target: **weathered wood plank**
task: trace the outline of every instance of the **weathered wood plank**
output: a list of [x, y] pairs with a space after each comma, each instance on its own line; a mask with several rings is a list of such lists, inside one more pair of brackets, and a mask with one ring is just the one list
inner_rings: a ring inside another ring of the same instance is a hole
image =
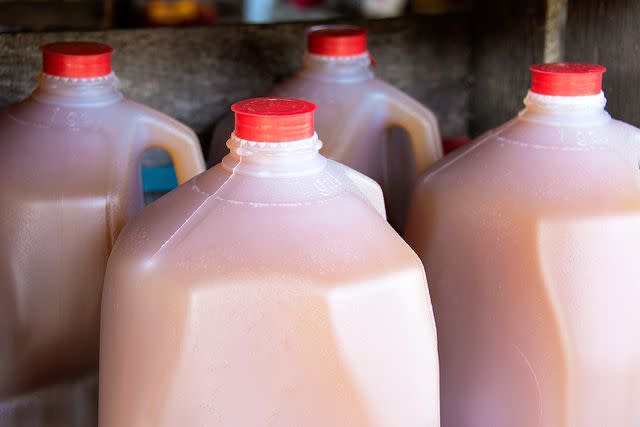
[[569, 0], [569, 4], [565, 43], [565, 59], [570, 61], [593, 62], [601, 64], [608, 68], [604, 76], [603, 89], [607, 98], [607, 110], [616, 118], [640, 126], [640, 64], [640, 44], [638, 37], [638, 30], [640, 23], [640, 2], [636, 0]]
[[[88, 39], [109, 43], [115, 47], [114, 67], [121, 81], [121, 88], [127, 96], [167, 113], [188, 124], [199, 134], [206, 146], [213, 126], [235, 100], [262, 95], [275, 83], [289, 76], [299, 67], [304, 47], [304, 31], [308, 23], [286, 23], [269, 25], [224, 25], [196, 28], [170, 28], [79, 33], [0, 34], [0, 107], [20, 100], [33, 89], [40, 62], [39, 45], [58, 40]], [[468, 18], [462, 15], [441, 17], [410, 17], [387, 20], [376, 20], [365, 23], [370, 30], [370, 49], [378, 61], [377, 73], [432, 108], [440, 119], [444, 135], [464, 135], [467, 131], [468, 91], [468, 68], [470, 49]]]
[[523, 107], [522, 102], [530, 82], [528, 66], [543, 61], [545, 36], [546, 0], [489, 0], [475, 3], [473, 15], [473, 36], [472, 73], [474, 81], [470, 96], [470, 132], [475, 136], [510, 119]]
[[0, 426], [5, 427], [92, 427], [97, 425], [97, 411], [98, 407], [97, 396], [98, 392], [97, 381], [97, 375], [90, 375], [70, 382], [49, 387], [31, 393], [0, 401]]

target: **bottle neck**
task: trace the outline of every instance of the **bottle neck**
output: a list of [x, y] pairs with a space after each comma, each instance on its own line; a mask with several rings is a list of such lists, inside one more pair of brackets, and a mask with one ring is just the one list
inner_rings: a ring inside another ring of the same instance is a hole
[[42, 73], [38, 77], [38, 86], [32, 95], [33, 99], [42, 102], [61, 105], [80, 106], [101, 106], [119, 101], [124, 97], [118, 89], [118, 78], [112, 73], [104, 77], [90, 78], [72, 78], [60, 77]]
[[372, 64], [371, 58], [368, 52], [359, 55], [349, 56], [329, 56], [312, 54], [306, 51], [303, 61], [303, 66], [302, 71], [305, 76], [314, 79], [347, 82], [366, 80], [374, 78], [374, 74], [371, 66]]
[[611, 119], [610, 115], [605, 111], [606, 99], [601, 91], [598, 95], [576, 96], [558, 96], [542, 95], [529, 91], [524, 101], [526, 108], [519, 113], [520, 120], [563, 126], [597, 124], [605, 123]]
[[227, 142], [230, 153], [222, 159], [222, 165], [229, 173], [263, 177], [287, 177], [311, 175], [320, 172], [326, 165], [327, 159], [319, 154], [322, 144], [315, 133], [311, 138], [297, 141], [277, 143], [248, 141], [238, 138], [233, 133]]

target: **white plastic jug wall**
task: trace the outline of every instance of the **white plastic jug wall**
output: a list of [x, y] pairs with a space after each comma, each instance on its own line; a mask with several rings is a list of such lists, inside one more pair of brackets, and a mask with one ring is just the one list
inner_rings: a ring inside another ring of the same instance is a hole
[[[317, 104], [316, 127], [323, 140], [323, 155], [349, 166], [377, 181], [382, 186], [387, 204], [387, 212], [390, 222], [399, 230], [402, 226], [410, 193], [416, 177], [442, 156], [441, 142], [437, 120], [431, 111], [398, 89], [375, 77], [366, 43], [366, 30], [358, 27], [333, 25], [310, 28], [308, 32], [308, 50], [303, 59], [303, 67], [295, 76], [270, 91], [270, 96], [291, 97], [305, 99]], [[233, 128], [233, 117], [228, 116], [216, 127], [209, 158], [211, 163], [217, 163], [224, 154], [224, 143]], [[404, 132], [391, 132], [397, 127]]]
[[297, 134], [300, 123], [293, 125], [294, 134], [281, 135], [289, 127], [281, 121], [295, 115], [313, 116], [308, 102], [260, 99], [241, 102], [234, 107], [245, 124], [254, 114], [275, 130], [276, 138], [249, 132], [257, 142], [245, 139], [246, 129], [237, 121], [235, 135], [227, 142], [231, 152], [217, 165], [145, 208], [124, 230], [109, 261], [103, 304], [100, 383], [100, 427], [177, 425], [240, 426], [268, 425], [275, 426], [438, 426], [439, 414], [435, 330], [422, 267], [417, 257], [384, 220], [382, 195], [379, 186], [363, 175], [318, 154], [321, 144], [308, 123], [302, 125], [312, 133]]
[[[40, 75], [38, 87], [28, 99], [0, 113], [0, 252], [0, 398], [95, 369], [98, 359], [100, 301], [106, 261], [112, 245], [124, 224], [142, 205], [139, 163], [143, 151], [151, 146], [161, 146], [173, 155], [179, 180], [183, 182], [205, 168], [197, 138], [191, 130], [162, 114], [123, 98], [109, 64], [110, 47], [93, 43], [60, 43], [44, 46], [44, 73]], [[89, 72], [101, 65], [94, 77], [69, 77], [69, 73], [86, 71], [86, 57], [100, 58], [89, 65]], [[63, 69], [70, 61], [76, 67], [71, 71]]]
[[640, 297], [638, 254], [640, 250], [640, 130], [611, 118], [604, 110], [605, 98], [600, 91], [601, 67], [579, 64], [552, 64], [535, 67], [532, 88], [525, 101], [526, 108], [517, 118], [477, 139], [472, 145], [443, 160], [421, 179], [414, 194], [405, 237], [425, 263], [438, 327], [441, 374], [443, 427], [531, 427], [546, 426], [563, 427], [640, 426], [640, 313], [636, 307]]

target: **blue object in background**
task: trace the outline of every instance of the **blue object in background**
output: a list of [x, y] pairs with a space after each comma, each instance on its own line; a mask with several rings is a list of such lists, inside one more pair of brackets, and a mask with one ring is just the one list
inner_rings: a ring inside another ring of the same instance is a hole
[[161, 192], [165, 193], [177, 187], [178, 185], [174, 167], [171, 165], [166, 166], [156, 167], [143, 167], [142, 172], [143, 188], [144, 192]]
[[166, 151], [158, 148], [152, 148], [144, 152], [141, 162], [141, 175], [143, 187], [145, 205], [147, 205], [178, 186], [177, 180], [171, 157]]

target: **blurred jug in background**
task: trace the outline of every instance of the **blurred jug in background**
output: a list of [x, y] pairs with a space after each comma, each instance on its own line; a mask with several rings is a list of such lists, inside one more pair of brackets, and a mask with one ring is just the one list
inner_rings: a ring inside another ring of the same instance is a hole
[[101, 427], [229, 426], [320, 427], [334, 426], [431, 427], [439, 426], [438, 373], [435, 328], [422, 266], [417, 256], [385, 220], [382, 193], [375, 181], [319, 154], [321, 143], [313, 129], [314, 104], [297, 99], [261, 98], [234, 103], [235, 130], [227, 143], [230, 153], [214, 167], [151, 204], [126, 226], [109, 260], [102, 309], [99, 418]]
[[567, 427], [640, 426], [640, 261], [640, 130], [612, 118], [604, 109], [606, 100], [600, 88], [604, 66], [575, 63], [555, 63], [532, 66], [532, 86], [524, 102], [526, 107], [517, 117], [442, 160], [419, 180], [413, 197], [405, 237], [424, 262], [433, 299], [439, 339], [443, 427]]
[[96, 369], [98, 360], [100, 302], [106, 261], [113, 243], [124, 224], [143, 204], [140, 176], [140, 159], [144, 150], [154, 146], [163, 148], [173, 156], [179, 181], [183, 182], [205, 169], [198, 139], [191, 130], [163, 114], [125, 99], [116, 87], [117, 80], [110, 67], [111, 47], [103, 44], [84, 42], [63, 42], [42, 46], [43, 66], [38, 86], [29, 98], [0, 112], [0, 398]]
[[[333, 25], [312, 27], [307, 31], [307, 52], [303, 60], [303, 67], [294, 77], [273, 89], [270, 96], [304, 98], [317, 104], [316, 126], [323, 139], [323, 154], [372, 178], [382, 186], [386, 202], [389, 221], [397, 230], [401, 230], [412, 187], [417, 176], [442, 156], [442, 150], [437, 120], [431, 112], [417, 101], [389, 84], [375, 77], [372, 67], [372, 59], [367, 49], [366, 29], [354, 26]], [[209, 159], [210, 165], [219, 162], [225, 152], [225, 142], [233, 127], [233, 117], [226, 115], [214, 132]]]

